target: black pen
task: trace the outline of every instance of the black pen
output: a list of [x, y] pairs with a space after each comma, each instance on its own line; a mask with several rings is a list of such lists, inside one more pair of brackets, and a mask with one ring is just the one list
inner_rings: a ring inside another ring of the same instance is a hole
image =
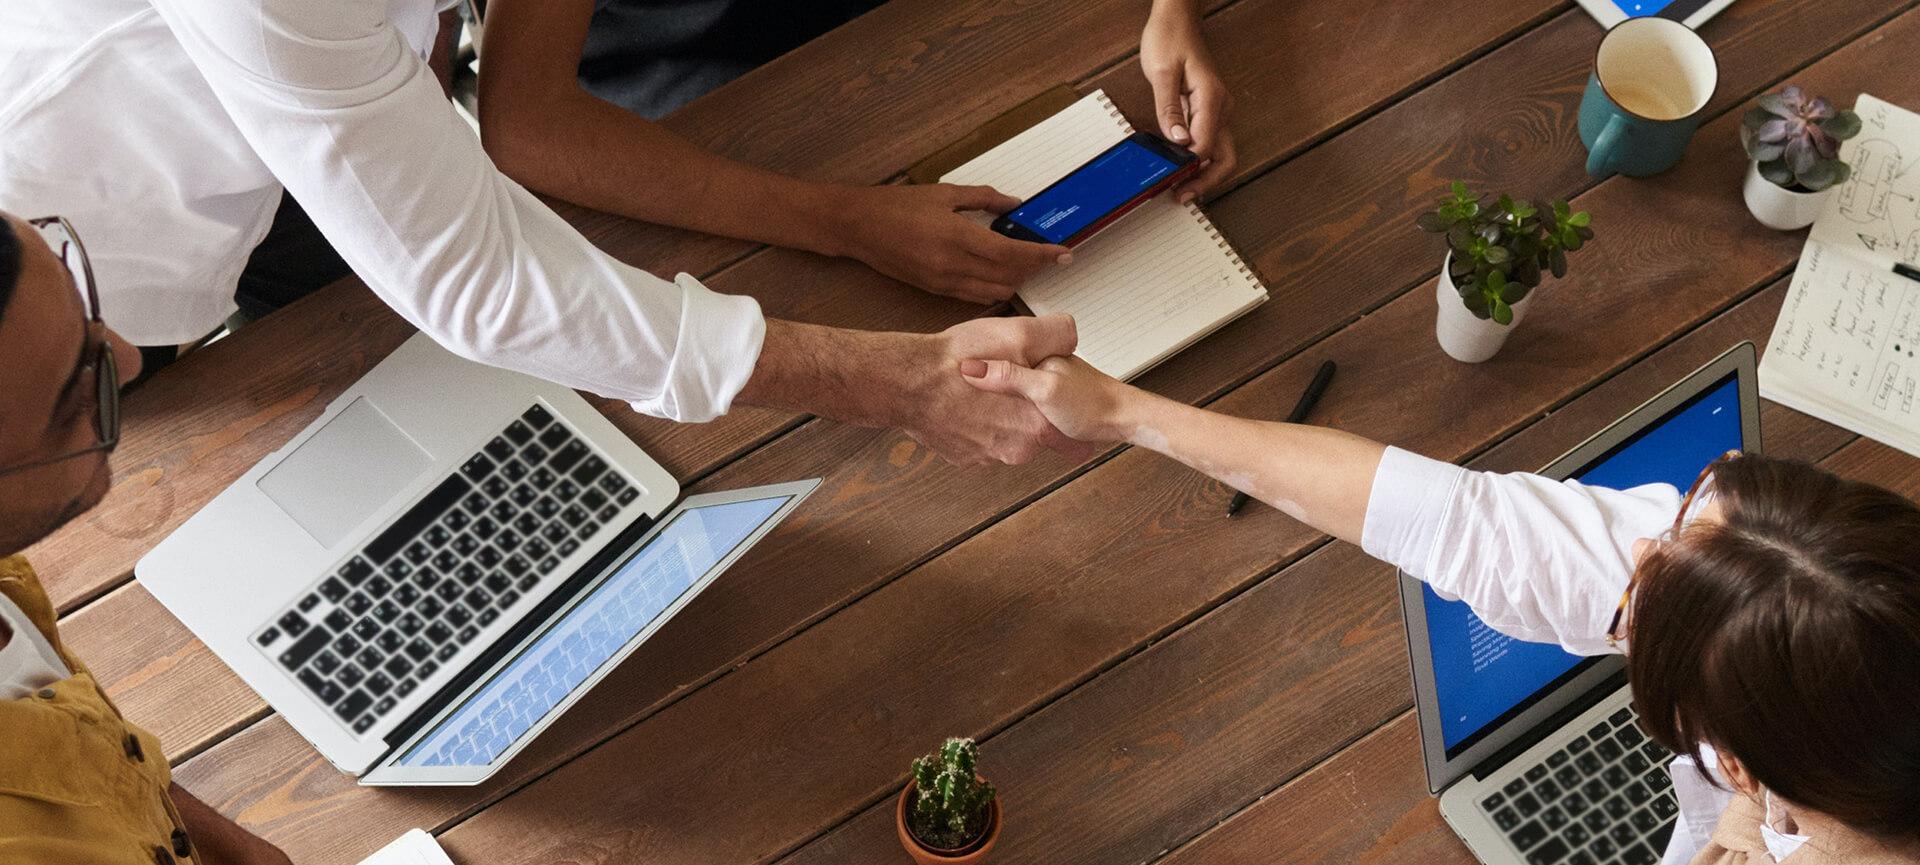
[[1898, 275], [1906, 277], [1911, 280], [1920, 281], [1920, 271], [1913, 267], [1903, 263], [1895, 263], [1892, 270]]
[[[1320, 367], [1285, 422], [1297, 424], [1303, 422], [1321, 397], [1335, 372], [1336, 364], [1331, 360], [1326, 360]], [[1230, 502], [1227, 513], [1230, 518], [1250, 501], [1249, 494], [1237, 491]]]

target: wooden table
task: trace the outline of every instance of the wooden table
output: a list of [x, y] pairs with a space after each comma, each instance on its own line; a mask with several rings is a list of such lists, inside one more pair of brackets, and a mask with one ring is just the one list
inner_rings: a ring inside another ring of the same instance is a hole
[[[350, 281], [334, 287], [169, 368], [129, 399], [115, 486], [104, 506], [31, 552], [65, 613], [62, 629], [134, 718], [162, 736], [184, 785], [307, 863], [350, 863], [412, 825], [433, 828], [460, 863], [901, 863], [889, 813], [909, 759], [949, 734], [975, 736], [1009, 812], [996, 863], [1468, 861], [1424, 791], [1392, 571], [1261, 506], [1225, 520], [1226, 488], [1147, 452], [1112, 450], [1076, 466], [1052, 457], [1021, 468], [956, 470], [900, 435], [750, 409], [705, 426], [673, 426], [606, 404], [609, 415], [694, 491], [823, 475], [822, 491], [495, 779], [474, 789], [364, 790], [332, 770], [129, 578], [133, 561], [406, 337], [408, 326]], [[1587, 178], [1573, 116], [1600, 28], [1564, 0], [1211, 0], [1207, 34], [1236, 94], [1243, 169], [1209, 210], [1271, 288], [1273, 301], [1143, 377], [1146, 388], [1229, 412], [1277, 418], [1325, 357], [1342, 367], [1315, 420], [1479, 467], [1534, 468], [1736, 341], [1767, 337], [1803, 238], [1760, 228], [1741, 205], [1737, 117], [1752, 96], [1792, 80], [1848, 103], [1858, 91], [1920, 106], [1918, 0], [1742, 0], [1702, 29], [1723, 66], [1712, 115], [1681, 166], [1653, 180]], [[1147, 0], [898, 0], [686, 107], [669, 124], [724, 153], [809, 177], [877, 184], [989, 117], [1063, 81], [1108, 91], [1138, 123], [1152, 108], [1133, 56]], [[1531, 197], [1567, 197], [1593, 214], [1600, 238], [1490, 364], [1446, 361], [1431, 336], [1438, 249], [1412, 220], [1454, 178]], [[773, 315], [866, 328], [936, 329], [980, 310], [911, 291], [852, 264], [566, 211], [597, 243], [656, 272], [693, 271], [718, 290], [754, 294]], [[1920, 461], [1771, 404], [1764, 413], [1767, 448], [1920, 495]]]

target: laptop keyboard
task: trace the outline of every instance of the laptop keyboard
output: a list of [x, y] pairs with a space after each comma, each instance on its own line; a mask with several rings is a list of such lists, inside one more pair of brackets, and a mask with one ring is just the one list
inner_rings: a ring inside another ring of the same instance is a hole
[[1643, 735], [1630, 708], [1622, 708], [1483, 800], [1479, 807], [1532, 865], [1652, 865], [1659, 862], [1676, 823], [1678, 808], [1666, 767], [1673, 755]]
[[395, 707], [639, 495], [635, 485], [543, 406], [536, 403], [480, 448], [455, 471], [331, 573], [318, 580], [253, 637], [258, 645], [355, 733], [364, 733]]

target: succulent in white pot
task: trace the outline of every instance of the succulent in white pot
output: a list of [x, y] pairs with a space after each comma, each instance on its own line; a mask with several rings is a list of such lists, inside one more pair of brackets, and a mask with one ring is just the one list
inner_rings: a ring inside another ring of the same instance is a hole
[[1493, 358], [1525, 314], [1532, 293], [1548, 273], [1557, 278], [1567, 275], [1567, 256], [1594, 237], [1589, 213], [1572, 211], [1566, 200], [1555, 200], [1544, 208], [1503, 194], [1491, 205], [1461, 182], [1456, 182], [1435, 209], [1418, 217], [1420, 228], [1446, 236], [1448, 251], [1436, 287], [1437, 302], [1436, 337], [1446, 354], [1460, 361], [1474, 363]]
[[1851, 169], [1839, 156], [1840, 143], [1857, 135], [1861, 129], [1861, 119], [1851, 110], [1836, 109], [1826, 97], [1809, 97], [1797, 86], [1788, 86], [1779, 93], [1761, 96], [1743, 118], [1740, 131], [1742, 143], [1751, 160], [1742, 192], [1751, 213], [1764, 225], [1779, 230], [1795, 230], [1810, 225], [1820, 213], [1831, 190], [1848, 179]]

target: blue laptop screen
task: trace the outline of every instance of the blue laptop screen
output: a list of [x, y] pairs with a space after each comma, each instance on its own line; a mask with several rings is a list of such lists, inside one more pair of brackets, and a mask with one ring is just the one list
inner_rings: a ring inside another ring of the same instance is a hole
[[688, 508], [680, 512], [643, 547], [579, 599], [395, 763], [399, 766], [486, 766], [495, 761], [632, 640], [654, 625], [673, 604], [781, 510], [791, 495]]
[[[1521, 642], [1488, 628], [1463, 602], [1447, 601], [1422, 586], [1443, 742], [1448, 758], [1452, 758], [1595, 660], [1570, 654], [1555, 645]], [[1684, 491], [1707, 464], [1728, 450], [1743, 447], [1739, 381], [1733, 373], [1570, 476], [1590, 485], [1624, 489], [1650, 483], [1666, 483]]]

